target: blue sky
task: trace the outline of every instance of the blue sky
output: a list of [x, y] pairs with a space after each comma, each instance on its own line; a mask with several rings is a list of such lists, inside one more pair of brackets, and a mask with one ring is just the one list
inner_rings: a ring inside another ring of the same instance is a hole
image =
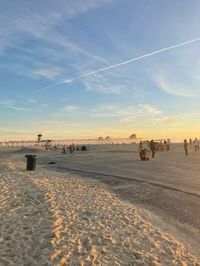
[[200, 0], [170, 0], [166, 1], [156, 0], [67, 0], [45, 0], [41, 1], [21, 0], [6, 1], [0, 0], [0, 110], [1, 114], [0, 127], [0, 139], [34, 138], [37, 133], [41, 132], [47, 137], [71, 137], [128, 136], [135, 131], [143, 137], [181, 137], [199, 135], [200, 127], [198, 120], [200, 116], [199, 100], [200, 92], [200, 39], [196, 41], [116, 67], [92, 74], [91, 72], [157, 51], [178, 44], [200, 38]]

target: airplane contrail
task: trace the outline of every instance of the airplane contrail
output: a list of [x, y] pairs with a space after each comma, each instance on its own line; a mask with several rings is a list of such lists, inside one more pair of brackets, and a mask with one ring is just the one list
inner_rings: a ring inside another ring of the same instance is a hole
[[78, 79], [82, 79], [81, 78], [90, 76], [100, 72], [104, 72], [104, 71], [108, 70], [128, 64], [148, 57], [168, 51], [179, 47], [188, 45], [192, 43], [200, 41], [200, 37], [198, 38], [180, 43], [154, 51], [125, 61], [115, 64], [108, 66], [92, 71], [82, 74], [76, 76], [72, 78], [61, 81], [58, 83], [53, 84], [43, 88], [44, 89], [46, 89], [58, 86], [65, 83], [70, 83]]

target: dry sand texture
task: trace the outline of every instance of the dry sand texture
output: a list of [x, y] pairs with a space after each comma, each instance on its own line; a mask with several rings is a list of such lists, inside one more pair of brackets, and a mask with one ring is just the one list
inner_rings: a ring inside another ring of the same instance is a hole
[[26, 172], [24, 162], [11, 163], [8, 157], [1, 162], [1, 172], [0, 183], [1, 187], [0, 202], [0, 246], [0, 265], [72, 265], [76, 266], [81, 265], [164, 265], [200, 265], [199, 259], [188, 252], [183, 244], [167, 233], [154, 226], [138, 214], [138, 209], [130, 203], [121, 200], [107, 190], [105, 186], [96, 181], [86, 180], [71, 174], [58, 173], [39, 167], [36, 172]]

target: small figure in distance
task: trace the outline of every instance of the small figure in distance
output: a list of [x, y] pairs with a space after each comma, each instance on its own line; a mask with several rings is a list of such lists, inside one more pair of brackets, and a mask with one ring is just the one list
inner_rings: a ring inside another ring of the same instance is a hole
[[147, 151], [144, 146], [144, 144], [141, 140], [139, 144], [139, 149], [140, 159], [143, 161], [147, 161], [150, 159], [145, 155], [147, 155]]
[[152, 154], [152, 158], [156, 157], [155, 156], [156, 148], [156, 142], [153, 141], [155, 140], [151, 140], [150, 143], [150, 147]]
[[80, 148], [77, 144], [76, 149], [76, 151], [80, 151]]
[[69, 148], [69, 152], [72, 153], [75, 151], [75, 147], [74, 144], [70, 144]]
[[150, 141], [148, 139], [147, 144], [147, 149], [149, 152], [150, 148]]
[[190, 145], [192, 145], [192, 139], [190, 137], [189, 143], [190, 141]]
[[62, 153], [66, 153], [67, 149], [66, 145], [63, 145], [62, 148]]
[[76, 147], [74, 143], [73, 142], [72, 147], [73, 152], [76, 151]]
[[170, 139], [167, 139], [166, 150], [167, 151], [171, 150], [170, 149]]
[[167, 149], [167, 142], [168, 141], [164, 140], [164, 149], [168, 150]]
[[188, 156], [188, 146], [187, 139], [185, 139], [184, 142], [184, 147], [185, 155]]
[[195, 138], [194, 143], [195, 152], [199, 151], [199, 142], [197, 138]]
[[167, 139], [166, 150], [169, 151], [170, 149], [170, 139]]

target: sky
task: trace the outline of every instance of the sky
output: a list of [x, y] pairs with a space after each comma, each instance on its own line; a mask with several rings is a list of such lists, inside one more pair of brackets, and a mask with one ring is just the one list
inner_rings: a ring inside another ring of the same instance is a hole
[[166, 1], [156, 0], [45, 0], [15, 0], [11, 1], [0, 0], [0, 140], [35, 139], [38, 133], [42, 133], [45, 138], [95, 138], [100, 136], [129, 137], [133, 132], [144, 138], [161, 138], [182, 139], [186, 137], [200, 137], [200, 55], [200, 0], [170, 0]]

